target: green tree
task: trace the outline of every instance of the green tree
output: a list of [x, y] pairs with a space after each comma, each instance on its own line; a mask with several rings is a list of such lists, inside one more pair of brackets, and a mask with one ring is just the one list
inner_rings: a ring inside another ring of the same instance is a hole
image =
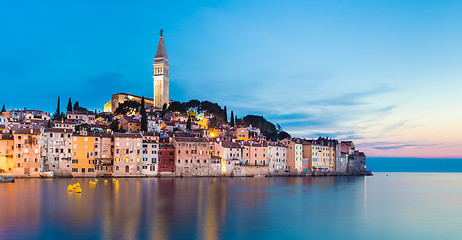
[[3, 106], [0, 113], [2, 113], [6, 111], [5, 106], [4, 104]]
[[227, 112], [227, 108], [228, 107], [224, 106], [224, 112], [223, 116], [225, 124], [226, 123], [228, 123]]
[[187, 109], [193, 109], [197, 110], [200, 107], [201, 103], [200, 101], [194, 99], [192, 100], [191, 100], [184, 104]]
[[231, 111], [231, 115], [230, 118], [231, 116], [230, 123], [231, 127], [234, 127], [235, 126], [235, 122], [234, 115], [233, 111]]
[[68, 103], [67, 108], [67, 112], [72, 112], [73, 108], [72, 107], [72, 102], [70, 97]]
[[47, 128], [51, 128], [51, 120], [49, 119], [47, 124]]
[[145, 101], [144, 97], [142, 97], [140, 109], [141, 119], [141, 130], [147, 132], [148, 130], [148, 126], [147, 115], [145, 107]]

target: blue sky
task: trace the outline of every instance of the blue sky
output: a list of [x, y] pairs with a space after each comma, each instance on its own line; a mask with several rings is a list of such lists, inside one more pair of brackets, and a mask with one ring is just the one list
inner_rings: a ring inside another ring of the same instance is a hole
[[170, 64], [170, 95], [173, 100], [186, 101], [190, 99], [209, 100], [225, 105], [239, 116], [253, 113], [263, 115], [297, 137], [315, 137], [319, 135], [352, 140], [370, 156], [437, 157], [462, 157], [461, 95], [462, 83], [462, 1], [324, 1], [135, 1], [13, 1], [0, 3], [0, 27], [1, 31], [0, 78], [2, 89], [0, 104], [6, 104], [7, 109], [28, 107], [54, 112], [58, 94], [65, 103], [68, 97], [79, 101], [82, 106], [101, 109], [114, 93], [123, 92], [152, 97], [152, 63], [157, 45], [159, 29], [163, 27]]

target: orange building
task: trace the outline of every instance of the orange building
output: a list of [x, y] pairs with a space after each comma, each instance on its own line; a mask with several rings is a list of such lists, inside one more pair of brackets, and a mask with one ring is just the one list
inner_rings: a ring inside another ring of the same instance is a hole
[[267, 166], [268, 164], [268, 148], [266, 143], [257, 143], [248, 142], [244, 143], [244, 148], [243, 150], [245, 163], [249, 165], [262, 166]]
[[94, 154], [95, 150], [95, 136], [89, 133], [88, 135], [78, 133], [74, 133], [72, 137], [72, 152], [73, 150], [72, 159], [72, 177], [96, 177], [95, 168], [95, 158]]
[[14, 138], [13, 175], [23, 177], [40, 177], [40, 137], [41, 129], [26, 128], [22, 128], [16, 130], [13, 134]]
[[6, 173], [7, 174], [12, 174], [13, 172], [13, 154], [14, 150], [13, 146], [14, 144], [13, 135], [11, 134], [0, 134], [0, 174]]

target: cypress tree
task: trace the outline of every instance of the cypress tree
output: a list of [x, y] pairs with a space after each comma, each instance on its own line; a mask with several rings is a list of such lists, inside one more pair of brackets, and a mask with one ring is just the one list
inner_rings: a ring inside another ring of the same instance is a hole
[[60, 104], [60, 98], [58, 95], [57, 106], [56, 111], [54, 115], [53, 114], [53, 119], [55, 120], [59, 120], [61, 119]]
[[189, 115], [186, 125], [186, 129], [189, 130], [191, 130], [191, 115]]
[[224, 106], [224, 122], [227, 123], [228, 123], [227, 112], [227, 108], [228, 107]]
[[6, 111], [5, 106], [4, 104], [0, 113], [2, 113]]
[[49, 119], [48, 121], [47, 128], [51, 128], [51, 120]]
[[167, 104], [165, 103], [162, 108], [161, 117], [164, 117], [166, 113], [167, 109]]
[[140, 110], [141, 118], [141, 130], [146, 132], [148, 131], [147, 116], [145, 106], [145, 102], [144, 97], [142, 97]]
[[238, 119], [236, 114], [234, 122], [235, 125], [240, 125], [238, 123]]
[[67, 112], [72, 112], [73, 109], [72, 106], [71, 98], [70, 97], [68, 103], [67, 108]]
[[79, 109], [77, 108], [81, 107], [79, 106], [79, 102], [77, 100], [74, 104], [73, 110], [75, 111]]
[[232, 110], [231, 112], [231, 116], [230, 123], [231, 127], [234, 127], [235, 123], [234, 114]]

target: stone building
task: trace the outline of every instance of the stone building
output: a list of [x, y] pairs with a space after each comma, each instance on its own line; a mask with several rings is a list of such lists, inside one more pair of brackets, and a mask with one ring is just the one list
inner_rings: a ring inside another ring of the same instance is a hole
[[0, 174], [11, 174], [13, 173], [13, 169], [14, 163], [13, 164], [14, 144], [14, 139], [12, 134], [0, 134]]
[[114, 146], [115, 150], [114, 155], [114, 176], [141, 176], [141, 166], [142, 151], [141, 153], [142, 145], [142, 138], [141, 134], [133, 133], [114, 133]]
[[67, 114], [67, 120], [73, 121], [78, 123], [95, 124], [95, 113], [91, 111], [68, 111]]
[[165, 103], [167, 107], [170, 103], [169, 92], [169, 68], [170, 66], [164, 41], [164, 37], [161, 29], [161, 33], [159, 37], [159, 41], [157, 51], [153, 62], [154, 70], [153, 83], [154, 81], [154, 107], [160, 109], [164, 108], [163, 107]]
[[217, 156], [221, 157], [222, 161], [222, 173], [226, 175], [235, 175], [241, 171], [241, 166], [243, 162], [243, 151], [242, 147], [239, 143], [227, 141], [218, 142], [214, 143], [214, 151]]
[[249, 142], [244, 142], [243, 147], [243, 159], [245, 160], [245, 164], [255, 166], [268, 166], [268, 148], [266, 142], [259, 143]]
[[41, 159], [42, 169], [44, 172], [53, 171], [55, 176], [63, 177], [64, 176], [68, 177], [72, 176], [72, 129], [56, 128], [45, 129], [42, 133], [41, 142], [42, 155]]
[[157, 176], [158, 174], [158, 157], [159, 145], [158, 141], [150, 139], [145, 139], [143, 140], [142, 149], [142, 168], [141, 173], [147, 176]]
[[16, 130], [13, 134], [14, 138], [14, 145], [13, 168], [13, 175], [19, 177], [40, 177], [40, 147], [41, 129], [35, 128], [21, 128]]
[[113, 138], [111, 134], [103, 133], [97, 133], [93, 136], [95, 136], [95, 144], [94, 142], [95, 150], [94, 154], [95, 164], [95, 171], [97, 177], [108, 177], [113, 176], [114, 170], [114, 145]]
[[172, 143], [176, 150], [175, 158], [176, 172], [177, 175], [193, 175], [197, 176], [212, 175], [212, 171], [213, 172], [217, 171], [212, 168], [212, 144], [206, 138], [202, 138], [174, 137]]
[[284, 173], [287, 169], [288, 172], [288, 163], [287, 146], [280, 142], [268, 142], [268, 149], [269, 173], [272, 174], [280, 174]]

